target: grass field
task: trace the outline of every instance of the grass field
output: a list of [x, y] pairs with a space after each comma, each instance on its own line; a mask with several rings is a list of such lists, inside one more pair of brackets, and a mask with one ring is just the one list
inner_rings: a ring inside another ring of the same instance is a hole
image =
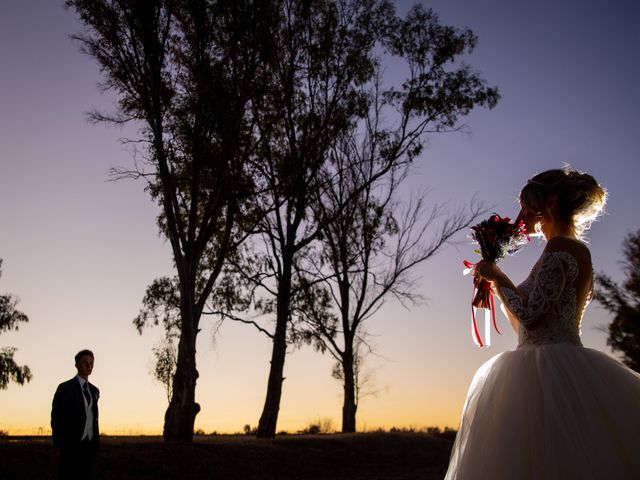
[[[93, 479], [125, 480], [130, 479], [160, 480], [171, 479], [253, 480], [317, 479], [382, 480], [440, 480], [444, 477], [453, 441], [452, 435], [434, 435], [423, 433], [366, 433], [360, 434], [306, 435], [283, 435], [271, 440], [260, 440], [251, 436], [227, 435], [196, 437], [192, 445], [166, 444], [158, 437], [103, 437]], [[0, 476], [1, 480], [55, 479], [56, 453], [49, 437], [2, 437], [0, 441]]]

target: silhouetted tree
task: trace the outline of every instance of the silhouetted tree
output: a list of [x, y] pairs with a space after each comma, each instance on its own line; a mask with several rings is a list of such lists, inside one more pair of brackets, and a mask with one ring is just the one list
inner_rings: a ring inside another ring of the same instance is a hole
[[[11, 381], [21, 385], [32, 380], [32, 374], [28, 366], [20, 366], [16, 364], [13, 357], [16, 350], [14, 347], [3, 347], [0, 351], [0, 390], [6, 389]], [[8, 294], [4, 294], [0, 296], [0, 333], [7, 331], [19, 329], [18, 323], [23, 322], [28, 322], [28, 317], [23, 313], [15, 309], [18, 301], [13, 295]], [[0, 277], [2, 274], [1, 268], [3, 259], [0, 259]]]
[[367, 366], [367, 360], [372, 355], [376, 354], [374, 346], [369, 342], [367, 333], [362, 328], [356, 337], [352, 348], [353, 354], [353, 363], [352, 368], [354, 393], [353, 393], [355, 408], [351, 409], [345, 407], [346, 392], [344, 392], [345, 380], [345, 370], [342, 360], [336, 358], [336, 362], [333, 366], [331, 374], [333, 378], [341, 382], [343, 389], [343, 407], [342, 430], [345, 431], [345, 424], [348, 417], [345, 414], [345, 409], [347, 413], [353, 412], [353, 431], [355, 431], [355, 419], [358, 405], [363, 398], [369, 396], [376, 396], [385, 388], [381, 388], [376, 385], [376, 377], [377, 369], [371, 365]]
[[[315, 277], [322, 277], [323, 270], [328, 268], [329, 274], [324, 276], [332, 300], [338, 311], [338, 318], [312, 310], [305, 317], [314, 333], [339, 363], [342, 374], [333, 376], [343, 381], [344, 394], [342, 432], [355, 432], [359, 388], [358, 377], [362, 361], [359, 356], [364, 338], [364, 322], [376, 313], [390, 295], [403, 302], [415, 303], [421, 298], [415, 291], [415, 279], [410, 275], [413, 269], [437, 253], [454, 234], [467, 227], [485, 210], [482, 204], [473, 200], [467, 212], [461, 209], [450, 214], [443, 205], [435, 205], [428, 209], [425, 191], [403, 206], [398, 197], [398, 190], [409, 173], [409, 164], [401, 170], [397, 168], [376, 180], [373, 176], [379, 163], [383, 162], [379, 139], [397, 133], [385, 130], [378, 120], [384, 116], [383, 103], [373, 104], [369, 115], [362, 125], [357, 125], [332, 149], [332, 163], [335, 169], [335, 181], [318, 200], [316, 215], [320, 218], [333, 218], [331, 222], [326, 223], [321, 236], [322, 252]], [[438, 116], [431, 120], [431, 128], [440, 131], [450, 128]], [[428, 126], [426, 122], [416, 131], [417, 139]], [[353, 198], [348, 205], [342, 206], [346, 198]], [[310, 292], [317, 298], [318, 292]], [[396, 163], [401, 164], [401, 156]]]
[[174, 344], [171, 338], [163, 338], [157, 345], [153, 347], [152, 351], [154, 359], [154, 363], [151, 372], [155, 380], [162, 384], [165, 389], [167, 400], [170, 404], [172, 393], [172, 384], [177, 364], [177, 352]]
[[[196, 341], [202, 312], [222, 269], [225, 258], [242, 242], [251, 213], [248, 199], [254, 187], [247, 160], [253, 155], [255, 134], [249, 109], [251, 97], [259, 96], [270, 43], [272, 2], [256, 0], [67, 0], [66, 5], [75, 9], [86, 31], [74, 37], [86, 53], [97, 61], [105, 78], [103, 88], [114, 90], [119, 96], [118, 111], [112, 115], [93, 112], [92, 120], [120, 124], [132, 121], [143, 133], [137, 142], [146, 145], [144, 168], [118, 169], [113, 172], [115, 178], [143, 178], [152, 197], [162, 208], [158, 221], [160, 229], [170, 242], [177, 274], [175, 279], [160, 278], [150, 286], [145, 299], [152, 303], [158, 286], [174, 282], [176, 290], [169, 308], [176, 308], [179, 313], [172, 321], [179, 332], [177, 365], [170, 404], [165, 414], [164, 439], [170, 441], [192, 441], [194, 420], [201, 407], [195, 402], [196, 368]], [[134, 322], [139, 330], [159, 317], [145, 306]]]
[[258, 204], [266, 215], [258, 230], [264, 248], [256, 263], [267, 268], [260, 284], [272, 299], [256, 302], [262, 313], [275, 315], [275, 326], [269, 334], [273, 343], [266, 397], [257, 432], [258, 437], [271, 437], [275, 435], [281, 397], [284, 367], [288, 341], [287, 336], [296, 318], [294, 308], [297, 293], [305, 287], [297, 272], [300, 267], [300, 255], [317, 237], [320, 228], [311, 219], [310, 203], [324, 180], [321, 175], [330, 145], [361, 112], [366, 97], [359, 86], [368, 79], [374, 60], [373, 49], [387, 14], [392, 10], [386, 2], [362, 1], [306, 1], [294, 0], [281, 3], [279, 28], [274, 32], [275, 54], [270, 87], [264, 97], [254, 101], [257, 123], [261, 136], [259, 155], [261, 160], [259, 165], [262, 195], [258, 196]]
[[[416, 6], [405, 19], [397, 19], [392, 2], [383, 0], [284, 1], [280, 28], [274, 35], [276, 50], [270, 88], [265, 96], [254, 101], [257, 127], [260, 132], [259, 155], [261, 162], [257, 169], [262, 182], [257, 203], [265, 214], [250, 259], [237, 269], [247, 281], [253, 307], [258, 313], [275, 316], [275, 325], [271, 330], [254, 319], [237, 319], [253, 324], [272, 339], [273, 345], [266, 398], [258, 428], [258, 436], [272, 438], [275, 434], [280, 402], [287, 345], [293, 340], [315, 342], [313, 332], [297, 327], [306, 316], [325, 316], [328, 323], [332, 316], [330, 298], [326, 289], [319, 285], [324, 279], [309, 271], [318, 255], [318, 240], [329, 223], [357, 200], [367, 186], [394, 170], [412, 162], [420, 152], [429, 126], [434, 130], [455, 128], [459, 116], [465, 115], [475, 106], [494, 106], [498, 98], [496, 89], [487, 87], [484, 81], [465, 64], [455, 66], [451, 63], [461, 54], [471, 51], [476, 40], [470, 31], [441, 26], [436, 15]], [[364, 164], [368, 175], [351, 178], [356, 182], [348, 193], [338, 199], [328, 214], [318, 215], [317, 201], [323, 201], [325, 193], [339, 187], [342, 166], [335, 164], [334, 154], [344, 136], [369, 120], [376, 121], [374, 161]], [[401, 86], [379, 91], [379, 64], [393, 55], [407, 62], [407, 77]], [[393, 120], [389, 126], [382, 126], [382, 119], [368, 116], [382, 98]]]
[[624, 259], [622, 263], [626, 278], [621, 287], [607, 275], [603, 273], [596, 275], [596, 288], [594, 298], [615, 316], [609, 326], [607, 343], [615, 351], [622, 353], [624, 363], [633, 370], [640, 372], [640, 229], [636, 232], [627, 234], [623, 242], [623, 253]]

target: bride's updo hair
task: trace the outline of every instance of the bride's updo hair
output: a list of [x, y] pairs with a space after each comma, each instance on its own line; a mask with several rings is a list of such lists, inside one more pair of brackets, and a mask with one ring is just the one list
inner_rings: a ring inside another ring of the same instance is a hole
[[556, 206], [555, 213], [562, 220], [572, 224], [576, 235], [580, 238], [602, 211], [606, 202], [607, 194], [606, 190], [589, 174], [580, 172], [569, 167], [549, 170], [536, 175], [529, 180], [520, 193], [520, 200], [521, 206], [537, 214], [548, 213], [549, 201], [555, 199]]

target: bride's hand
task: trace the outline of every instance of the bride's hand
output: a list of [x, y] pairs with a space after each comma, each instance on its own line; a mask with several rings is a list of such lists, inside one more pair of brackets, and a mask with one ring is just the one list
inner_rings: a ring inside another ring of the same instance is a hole
[[475, 265], [473, 274], [475, 278], [478, 282], [483, 279], [488, 281], [493, 282], [503, 275], [502, 271], [500, 270], [494, 262], [490, 262], [485, 260], [482, 260]]

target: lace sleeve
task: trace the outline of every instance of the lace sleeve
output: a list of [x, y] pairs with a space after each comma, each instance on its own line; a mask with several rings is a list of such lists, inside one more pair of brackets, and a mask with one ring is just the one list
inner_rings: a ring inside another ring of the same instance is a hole
[[561, 296], [566, 284], [574, 280], [577, 274], [577, 262], [572, 255], [564, 251], [544, 252], [534, 267], [529, 277], [516, 291], [506, 287], [500, 287], [503, 299], [507, 307], [517, 318], [520, 323], [525, 326], [531, 325], [548, 312]]

